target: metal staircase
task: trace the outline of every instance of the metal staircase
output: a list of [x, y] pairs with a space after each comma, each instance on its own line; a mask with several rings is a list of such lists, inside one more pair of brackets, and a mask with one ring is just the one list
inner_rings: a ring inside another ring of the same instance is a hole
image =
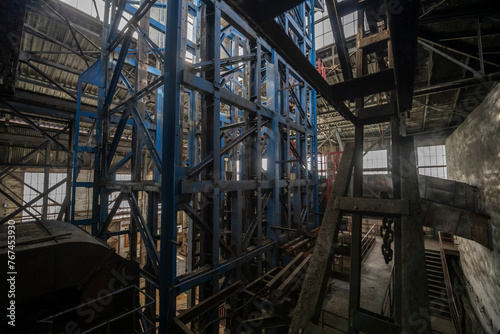
[[429, 295], [430, 313], [431, 315], [451, 320], [449, 304], [446, 291], [446, 287], [441, 259], [439, 251], [425, 249], [426, 269]]

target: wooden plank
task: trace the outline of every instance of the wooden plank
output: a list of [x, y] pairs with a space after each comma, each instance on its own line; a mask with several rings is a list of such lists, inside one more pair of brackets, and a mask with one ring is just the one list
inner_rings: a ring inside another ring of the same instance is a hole
[[346, 195], [349, 187], [353, 164], [354, 146], [351, 142], [346, 144], [338, 171], [336, 180], [332, 188], [330, 196], [330, 200], [327, 204], [325, 212], [316, 243], [302, 287], [297, 305], [294, 311], [290, 327], [290, 332], [295, 333], [304, 332], [312, 318], [318, 318], [321, 311], [323, 301], [323, 297], [322, 293], [326, 284], [328, 276], [328, 267], [330, 266], [333, 255], [332, 246], [337, 239], [342, 217], [341, 211], [335, 208], [335, 198]]

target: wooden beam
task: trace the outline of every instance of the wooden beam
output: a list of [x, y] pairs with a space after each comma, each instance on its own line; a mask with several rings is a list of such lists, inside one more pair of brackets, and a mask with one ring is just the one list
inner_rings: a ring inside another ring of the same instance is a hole
[[294, 311], [289, 332], [294, 333], [305, 332], [310, 321], [314, 318], [319, 316], [323, 302], [322, 292], [326, 283], [328, 275], [328, 269], [331, 263], [333, 256], [332, 245], [337, 241], [342, 215], [341, 211], [335, 207], [335, 198], [346, 195], [349, 187], [353, 164], [354, 146], [352, 143], [347, 143], [343, 155], [341, 159], [337, 177], [330, 194], [330, 200], [327, 204], [314, 249], [308, 268], [302, 287], [297, 305]]
[[387, 49], [387, 42], [390, 38], [390, 35], [389, 30], [384, 30], [380, 32], [369, 36], [364, 37], [361, 41], [359, 47], [363, 48], [365, 53], [366, 54], [374, 52], [384, 48]]

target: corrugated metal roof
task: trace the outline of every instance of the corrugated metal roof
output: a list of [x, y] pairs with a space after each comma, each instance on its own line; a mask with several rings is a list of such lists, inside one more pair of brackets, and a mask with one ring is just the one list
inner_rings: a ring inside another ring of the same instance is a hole
[[[31, 1], [28, 6], [28, 10], [21, 45], [21, 50], [31, 57], [30, 64], [38, 69], [59, 84], [73, 96], [77, 95], [78, 76], [99, 58], [97, 46], [101, 45], [100, 37], [101, 23], [95, 19], [63, 3], [64, 12], [79, 18], [72, 22], [77, 42], [66, 23], [45, 5]], [[60, 98], [74, 100], [71, 96], [62, 91], [41, 74], [27, 64], [23, 63], [19, 66], [18, 88]], [[83, 103], [96, 106], [97, 102], [98, 87], [86, 85], [82, 100]], [[129, 93], [120, 85], [116, 95], [117, 99], [125, 98]], [[79, 51], [78, 44], [85, 53], [82, 55]], [[53, 7], [54, 2], [48, 2]]]
[[[414, 97], [413, 107], [408, 118], [405, 120], [407, 133], [434, 132], [445, 129], [454, 130], [473, 109], [483, 100], [487, 93], [491, 89], [491, 85], [487, 84], [482, 86], [451, 90], [425, 96]], [[477, 28], [478, 22], [476, 17], [466, 17], [461, 19], [428, 21], [420, 27], [421, 35], [428, 34], [437, 42], [446, 46], [453, 46], [458, 52], [450, 51], [438, 46], [437, 48], [459, 61], [479, 71], [479, 62], [475, 59], [479, 54], [478, 47]], [[415, 90], [443, 83], [472, 77], [472, 73], [462, 68], [434, 52], [430, 52], [419, 44], [417, 71], [414, 82]], [[493, 13], [489, 16], [483, 16], [480, 21], [481, 39], [486, 62], [486, 74], [500, 72], [500, 47], [500, 16]], [[340, 127], [342, 131], [341, 136], [345, 138], [352, 138], [354, 134], [353, 127], [347, 122], [339, 120], [339, 114], [335, 112], [318, 117], [318, 123], [328, 123], [318, 126], [318, 138], [319, 142], [328, 137], [335, 128]], [[421, 17], [445, 15], [450, 12], [475, 8], [480, 9], [485, 1], [456, 0], [452, 2], [445, 2]], [[339, 67], [331, 73], [330, 83], [336, 83], [342, 81]], [[318, 52], [326, 61], [328, 66], [331, 66], [331, 48]], [[442, 1], [436, 0], [422, 1], [422, 5], [427, 11]], [[326, 106], [318, 100], [318, 114], [324, 113], [332, 110], [330, 106]], [[382, 129], [367, 128], [364, 133], [369, 136], [382, 134]], [[374, 68], [368, 67], [368, 73], [374, 73]], [[351, 57], [353, 64], [356, 57]]]

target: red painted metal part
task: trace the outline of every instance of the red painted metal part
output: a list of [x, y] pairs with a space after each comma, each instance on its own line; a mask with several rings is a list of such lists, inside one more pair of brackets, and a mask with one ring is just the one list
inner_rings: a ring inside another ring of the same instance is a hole
[[319, 171], [319, 175], [325, 176], [326, 182], [326, 187], [327, 201], [329, 200], [329, 196], [335, 179], [337, 174], [337, 172], [342, 154], [339, 150], [338, 152], [330, 152], [320, 153], [319, 156], [320, 161], [318, 161], [319, 167], [320, 165]]
[[326, 80], [326, 68], [324, 64], [320, 58], [317, 58], [317, 65], [316, 67], [321, 76]]

